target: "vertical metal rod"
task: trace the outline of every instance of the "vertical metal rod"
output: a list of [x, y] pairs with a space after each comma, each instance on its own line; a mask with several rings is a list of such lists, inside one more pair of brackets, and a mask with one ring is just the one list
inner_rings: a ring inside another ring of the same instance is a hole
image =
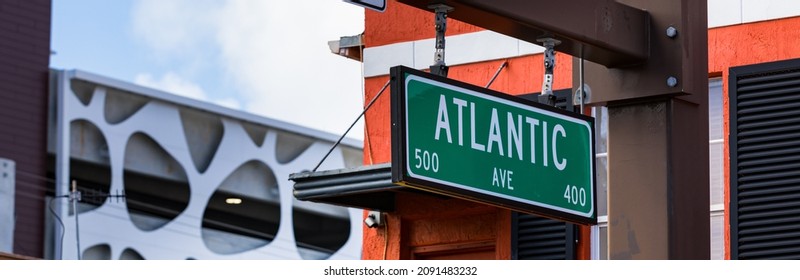
[[78, 208], [77, 204], [80, 198], [79, 193], [77, 190], [77, 184], [75, 180], [73, 180], [72, 183], [71, 197], [73, 209], [73, 213], [75, 218], [76, 240], [77, 252], [76, 252], [78, 260], [81, 260], [81, 255], [80, 236], [79, 225]]
[[382, 215], [381, 220], [382, 218], [385, 224], [384, 229], [384, 243], [383, 260], [386, 260], [388, 250], [389, 242], [388, 243], [389, 235], [389, 227], [388, 214], [384, 213], [379, 213], [379, 215]]
[[448, 68], [445, 63], [445, 35], [447, 27], [447, 13], [453, 10], [452, 7], [442, 4], [437, 4], [429, 6], [429, 8], [434, 9], [435, 19], [435, 33], [436, 31], [435, 43], [434, 63], [430, 67], [431, 73], [439, 76], [446, 77], [448, 72]]
[[[71, 89], [71, 79], [74, 72], [62, 71], [58, 71], [57, 77], [60, 84], [57, 88], [57, 106], [56, 110], [57, 116], [56, 137], [56, 170], [55, 197], [68, 197], [69, 193], [70, 164], [70, 118], [69, 93], [67, 89]], [[54, 206], [56, 214], [66, 218], [69, 207], [68, 201], [57, 199]], [[64, 247], [63, 238], [54, 238], [54, 247], [62, 251]], [[57, 258], [62, 259], [63, 254], [59, 254]]]
[[447, 26], [446, 15], [446, 11], [443, 7], [439, 6], [435, 8], [435, 43], [434, 66], [445, 65], [445, 34]]
[[585, 91], [584, 82], [584, 65], [583, 50], [583, 46], [581, 46], [581, 54], [579, 60], [579, 93], [578, 98], [580, 98], [580, 114], [584, 114], [584, 108], [586, 95]]
[[[601, 259], [599, 246], [600, 242], [599, 234], [600, 228], [598, 225], [593, 225], [595, 226], [591, 226], [590, 233], [590, 259], [593, 260], [599, 260]], [[597, 246], [594, 245], [597, 244]]]
[[554, 47], [560, 43], [560, 41], [553, 38], [543, 38], [536, 41], [542, 43], [545, 48], [543, 61], [544, 67], [544, 75], [541, 93], [539, 97], [539, 103], [555, 106], [555, 97], [552, 90], [554, 77], [555, 57], [555, 52]]
[[541, 95], [552, 95], [552, 87], [554, 75], [555, 60], [554, 41], [550, 40], [547, 40], [543, 42], [545, 47], [544, 56], [544, 78], [542, 86]]

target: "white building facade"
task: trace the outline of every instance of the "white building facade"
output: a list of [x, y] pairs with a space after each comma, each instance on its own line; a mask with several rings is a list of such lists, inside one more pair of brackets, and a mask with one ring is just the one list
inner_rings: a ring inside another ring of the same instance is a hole
[[[297, 201], [293, 195], [289, 174], [312, 169], [337, 140], [339, 136], [186, 98], [85, 72], [53, 70], [51, 74], [50, 114], [48, 132], [49, 169], [52, 189], [47, 221], [46, 257], [56, 259], [357, 259], [361, 257], [362, 211], [334, 206]], [[320, 168], [324, 170], [359, 166], [362, 161], [361, 142], [346, 138], [331, 154]], [[80, 202], [74, 204], [73, 184], [80, 193]]]

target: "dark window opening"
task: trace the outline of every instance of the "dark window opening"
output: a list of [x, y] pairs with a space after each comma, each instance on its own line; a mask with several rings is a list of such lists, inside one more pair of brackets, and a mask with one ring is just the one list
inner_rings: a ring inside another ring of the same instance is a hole
[[[280, 222], [280, 205], [273, 202], [250, 198], [222, 191], [217, 191], [210, 199], [205, 213], [203, 219], [202, 227], [254, 238], [266, 241], [272, 241], [277, 233]], [[241, 204], [229, 204], [226, 200], [235, 197], [241, 199]]]
[[334, 253], [344, 245], [349, 238], [350, 228], [350, 221], [348, 216], [342, 217], [338, 217], [294, 207], [293, 212], [294, 219], [293, 224], [295, 233], [295, 237], [298, 247], [310, 249], [330, 255]]

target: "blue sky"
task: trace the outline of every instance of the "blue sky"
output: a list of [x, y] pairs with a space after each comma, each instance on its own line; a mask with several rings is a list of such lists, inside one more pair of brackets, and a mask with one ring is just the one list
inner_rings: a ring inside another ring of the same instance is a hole
[[[361, 64], [330, 53], [326, 41], [363, 32], [363, 8], [335, 0], [285, 1], [237, 0], [53, 0], [52, 47], [56, 54], [51, 57], [51, 67], [61, 69], [79, 69], [258, 114], [341, 135], [359, 113], [363, 103]], [[363, 139], [363, 125], [359, 125], [347, 136], [358, 139]]]

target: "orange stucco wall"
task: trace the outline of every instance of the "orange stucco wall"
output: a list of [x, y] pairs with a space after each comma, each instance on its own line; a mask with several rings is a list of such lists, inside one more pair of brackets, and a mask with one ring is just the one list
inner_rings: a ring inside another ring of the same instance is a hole
[[730, 203], [730, 194], [729, 190], [730, 182], [729, 138], [729, 124], [728, 69], [733, 67], [796, 58], [800, 57], [800, 45], [797, 40], [800, 36], [800, 17], [788, 18], [710, 29], [708, 34], [709, 42], [709, 76], [721, 76], [723, 80], [723, 93], [724, 161], [724, 202], [726, 206], [725, 217], [725, 258], [730, 260], [730, 214], [728, 210]]
[[[434, 16], [431, 12], [422, 10], [406, 5], [398, 3], [393, 0], [388, 0], [385, 12], [382, 13], [366, 9], [365, 14], [365, 36], [364, 41], [365, 47], [372, 47], [402, 42], [431, 38], [435, 37], [434, 24]], [[483, 30], [484, 29], [455, 20], [448, 20], [447, 35], [455, 35]]]

